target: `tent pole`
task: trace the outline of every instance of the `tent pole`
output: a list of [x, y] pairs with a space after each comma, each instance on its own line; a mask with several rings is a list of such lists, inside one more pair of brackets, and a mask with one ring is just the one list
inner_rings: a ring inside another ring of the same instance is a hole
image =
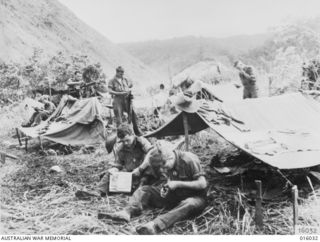
[[292, 188], [293, 207], [293, 234], [296, 234], [296, 230], [298, 219], [298, 190], [296, 185], [295, 184]]
[[183, 113], [183, 124], [185, 137], [186, 151], [190, 150], [189, 149], [189, 130], [188, 123], [187, 114], [185, 113]]
[[256, 199], [255, 210], [256, 208], [255, 215], [255, 222], [258, 228], [261, 229], [263, 228], [263, 220], [262, 203], [262, 184], [260, 180], [255, 180], [255, 181], [257, 188]]
[[39, 137], [39, 141], [41, 150], [43, 150], [43, 145], [42, 140], [40, 135]]
[[25, 140], [25, 151], [28, 152], [28, 137], [26, 137]]
[[16, 132], [19, 143], [20, 146], [22, 146], [22, 144], [19, 131], [18, 128], [16, 128]]

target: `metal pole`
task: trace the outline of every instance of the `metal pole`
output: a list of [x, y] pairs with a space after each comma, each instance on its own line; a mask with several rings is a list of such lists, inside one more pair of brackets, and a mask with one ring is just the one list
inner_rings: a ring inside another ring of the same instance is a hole
[[260, 180], [256, 180], [255, 182], [257, 187], [256, 201], [255, 210], [255, 220], [256, 224], [260, 230], [263, 226], [263, 222], [262, 205], [262, 184]]
[[295, 184], [292, 188], [293, 207], [293, 231], [295, 235], [295, 232], [298, 220], [298, 190], [296, 185]]
[[183, 124], [185, 137], [186, 151], [190, 150], [189, 149], [189, 128], [187, 114], [183, 112]]

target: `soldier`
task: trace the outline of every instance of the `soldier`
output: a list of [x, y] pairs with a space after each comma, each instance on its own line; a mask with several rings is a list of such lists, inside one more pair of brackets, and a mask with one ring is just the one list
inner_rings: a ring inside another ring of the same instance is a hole
[[81, 86], [84, 82], [83, 83], [82, 75], [80, 71], [75, 71], [74, 74], [74, 78], [67, 81], [68, 89], [68, 95], [70, 95], [75, 98], [79, 99], [81, 96]]
[[[234, 67], [239, 70], [239, 76], [241, 80], [243, 87], [243, 99], [252, 98], [257, 98], [258, 96], [258, 89], [256, 83], [256, 77], [253, 71], [253, 67], [251, 66], [246, 65], [240, 61], [237, 61], [234, 63]], [[240, 86], [235, 85], [238, 87]]]
[[98, 192], [94, 191], [90, 192], [81, 191], [77, 191], [76, 196], [80, 198], [88, 196], [100, 196], [104, 197], [108, 194], [109, 186], [109, 178], [111, 173], [121, 171], [129, 172], [133, 172], [134, 178], [134, 182], [136, 187], [142, 184], [152, 182], [155, 176], [155, 175], [151, 170], [147, 168], [142, 170], [138, 168], [143, 162], [148, 151], [151, 150], [152, 146], [148, 140], [143, 137], [139, 137], [135, 136], [131, 127], [129, 124], [121, 124], [117, 129], [117, 136], [119, 145], [115, 147], [115, 162], [111, 166], [111, 167], [102, 178], [97, 187]]
[[165, 88], [164, 84], [160, 84], [160, 88], [159, 92], [154, 95], [153, 96], [152, 101], [154, 109], [153, 113], [154, 113], [155, 116], [161, 119], [161, 110], [166, 104], [168, 100], [169, 96], [165, 89]]
[[116, 70], [116, 74], [114, 78], [110, 80], [108, 84], [109, 92], [113, 98], [113, 108], [116, 119], [117, 128], [123, 121], [123, 115], [125, 111], [128, 115], [128, 121], [133, 123], [133, 128], [136, 135], [140, 136], [141, 133], [137, 125], [137, 118], [135, 113], [132, 107], [132, 101], [133, 97], [131, 93], [131, 88], [133, 87], [132, 82], [124, 77], [124, 70], [120, 65]]
[[124, 70], [120, 65], [116, 70], [116, 74], [114, 78], [109, 81], [108, 85], [110, 94], [112, 95], [113, 99], [113, 108], [116, 119], [117, 126], [118, 126], [122, 123], [123, 113], [126, 112], [128, 113], [129, 110], [127, 110], [129, 104], [128, 103], [128, 97], [130, 93], [132, 86], [132, 82], [125, 78], [124, 77]]
[[33, 127], [38, 125], [42, 122], [41, 121], [47, 120], [54, 111], [55, 111], [56, 107], [49, 99], [49, 96], [47, 95], [43, 95], [38, 101], [44, 104], [44, 108], [41, 109], [36, 107], [34, 112], [29, 121], [27, 124], [23, 124], [22, 127]]
[[154, 220], [136, 228], [136, 231], [140, 234], [156, 234], [177, 222], [202, 212], [206, 205], [206, 190], [207, 182], [200, 164], [199, 158], [194, 154], [190, 152], [185, 152], [173, 150], [171, 146], [163, 145], [159, 141], [148, 155], [148, 163], [154, 170], [158, 170], [167, 178], [165, 182], [159, 185], [149, 185], [138, 188], [130, 199], [129, 203], [125, 209], [121, 211], [112, 213], [101, 213], [97, 215], [99, 219], [110, 218], [115, 220], [127, 222], [133, 217], [141, 214], [145, 208], [149, 207], [164, 208], [172, 209], [165, 214], [159, 216]]

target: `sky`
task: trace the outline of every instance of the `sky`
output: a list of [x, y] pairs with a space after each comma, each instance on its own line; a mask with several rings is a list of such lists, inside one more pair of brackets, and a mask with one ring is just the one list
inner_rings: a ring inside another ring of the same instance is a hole
[[320, 0], [58, 0], [65, 5], [81, 19], [89, 25], [97, 30], [114, 43], [144, 41], [158, 39], [165, 39], [184, 36], [223, 37], [244, 34], [254, 34], [266, 32], [271, 28], [282, 24], [297, 18], [313, 17], [320, 14]]

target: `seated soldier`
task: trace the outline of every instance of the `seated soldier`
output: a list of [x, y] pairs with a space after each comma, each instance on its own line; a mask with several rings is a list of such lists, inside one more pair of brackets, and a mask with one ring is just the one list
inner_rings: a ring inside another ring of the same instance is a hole
[[164, 208], [171, 209], [166, 213], [159, 216], [152, 221], [136, 228], [136, 231], [140, 234], [156, 234], [177, 222], [198, 214], [202, 212], [206, 205], [206, 192], [207, 182], [200, 164], [199, 158], [193, 153], [174, 150], [169, 146], [162, 145], [159, 141], [148, 155], [149, 166], [156, 170], [158, 170], [167, 178], [165, 182], [160, 185], [149, 185], [138, 188], [130, 199], [129, 203], [125, 209], [121, 211], [112, 213], [98, 214], [99, 219], [110, 218], [115, 220], [127, 222], [133, 217], [141, 214], [145, 208], [149, 207]]
[[[152, 147], [148, 140], [143, 137], [137, 137], [129, 124], [121, 124], [117, 129], [117, 136], [120, 144], [115, 147], [115, 162], [111, 166], [111, 167], [102, 178], [98, 185], [97, 189], [99, 193], [91, 192], [77, 191], [76, 195], [79, 199], [84, 196], [97, 196], [101, 195], [103, 197], [108, 194], [109, 186], [109, 178], [111, 173], [121, 171], [132, 172], [140, 166], [143, 162], [147, 153]], [[140, 172], [139, 175], [134, 175], [133, 183], [137, 186], [141, 184], [148, 183], [149, 179], [153, 179], [154, 175], [150, 169], [144, 169], [144, 171]]]
[[38, 125], [42, 122], [41, 121], [47, 120], [54, 111], [55, 111], [56, 107], [50, 100], [49, 102], [49, 96], [45, 95], [39, 99], [39, 103], [40, 102], [44, 104], [44, 108], [42, 109], [36, 107], [35, 110], [28, 123], [24, 125], [21, 126], [25, 127], [33, 127]]
[[70, 95], [75, 98], [78, 98], [78, 100], [81, 96], [81, 85], [85, 82], [82, 79], [82, 75], [80, 71], [75, 71], [74, 73], [74, 77], [68, 80], [66, 84], [67, 84], [68, 88], [68, 95]]

